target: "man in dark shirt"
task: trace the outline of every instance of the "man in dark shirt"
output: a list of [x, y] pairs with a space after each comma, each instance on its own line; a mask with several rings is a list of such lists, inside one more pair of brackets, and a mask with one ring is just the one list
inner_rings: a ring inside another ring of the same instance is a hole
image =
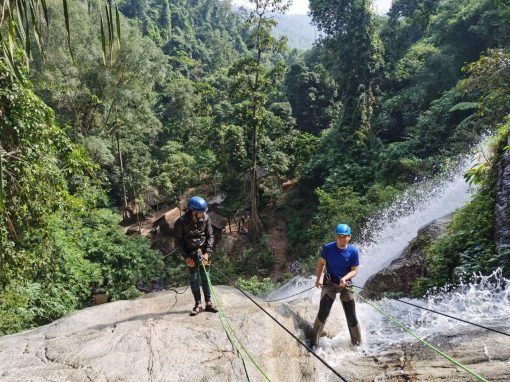
[[185, 261], [190, 273], [190, 285], [195, 301], [195, 305], [190, 314], [194, 316], [202, 311], [199, 281], [199, 273], [201, 278], [202, 286], [206, 304], [205, 311], [217, 313], [217, 309], [213, 305], [211, 301], [211, 293], [207, 279], [206, 271], [208, 272], [209, 258], [212, 252], [214, 241], [213, 231], [210, 219], [207, 213], [208, 206], [206, 201], [197, 195], [189, 199], [187, 207], [187, 212], [177, 220], [174, 226], [174, 232], [175, 244]]
[[[328, 243], [323, 246], [317, 266], [316, 280], [315, 284], [317, 288], [322, 288], [321, 298], [319, 311], [314, 323], [311, 340], [310, 341], [313, 348], [317, 345], [322, 331], [324, 327], [337, 294], [340, 294], [340, 299], [342, 303], [347, 322], [352, 344], [357, 345], [361, 344], [361, 334], [355, 311], [355, 303], [353, 294], [348, 287], [352, 278], [357, 275], [359, 266], [359, 256], [357, 248], [349, 244], [351, 237], [351, 228], [346, 224], [339, 224], [336, 228], [336, 241]], [[323, 284], [319, 284], [324, 268], [326, 269]]]

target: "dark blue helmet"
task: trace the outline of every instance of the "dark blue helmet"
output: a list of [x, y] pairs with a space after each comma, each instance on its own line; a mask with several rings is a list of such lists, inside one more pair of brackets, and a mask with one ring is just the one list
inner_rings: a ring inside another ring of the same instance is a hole
[[349, 225], [345, 224], [338, 224], [335, 230], [335, 233], [338, 235], [351, 235], [351, 229]]
[[187, 208], [188, 206], [188, 211], [195, 212], [206, 212], [208, 209], [208, 205], [206, 201], [202, 198], [198, 196], [192, 196], [188, 201]]

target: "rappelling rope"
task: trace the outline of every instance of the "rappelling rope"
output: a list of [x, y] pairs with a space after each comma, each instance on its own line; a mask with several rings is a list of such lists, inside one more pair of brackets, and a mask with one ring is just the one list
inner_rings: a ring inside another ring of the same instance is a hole
[[[430, 309], [408, 302], [405, 301], [401, 299], [391, 299], [420, 309], [427, 311], [447, 317], [464, 323], [468, 324], [500, 334], [507, 336], [510, 336], [510, 334], [491, 328], [472, 322], [453, 316], [440, 312]], [[361, 290], [364, 288], [355, 285], [351, 285]]]
[[204, 269], [209, 287], [211, 291], [214, 300], [219, 312], [220, 321], [226, 333], [229, 340], [233, 346], [236, 350], [243, 363], [243, 365], [248, 381], [250, 381], [244, 357], [243, 357], [241, 352], [237, 345], [234, 343], [233, 339], [235, 339], [239, 345], [248, 357], [255, 367], [263, 376], [267, 381], [271, 382], [270, 380], [261, 368], [254, 359], [253, 357], [236, 335], [228, 319], [224, 313], [218, 297], [216, 294], [211, 282], [209, 274], [207, 270], [202, 263], [201, 265]]
[[405, 331], [410, 334], [432, 350], [465, 371], [473, 376], [478, 380], [484, 382], [489, 382], [487, 380], [475, 372], [468, 368], [428, 342], [419, 336], [396, 319], [387, 313], [383, 311], [380, 307], [364, 298], [358, 293], [354, 292], [360, 299], [372, 307], [385, 316], [391, 321], [397, 325]]
[[334, 373], [338, 377], [345, 382], [349, 382], [341, 375], [321, 357], [314, 352], [309, 349], [306, 344], [301, 341], [301, 340], [282, 324], [272, 315], [259, 304], [250, 296], [244, 291], [234, 282], [227, 276], [216, 267], [214, 268], [232, 285], [255, 304], [255, 305], [265, 313], [274, 321], [281, 327], [290, 335], [302, 346], [310, 353], [320, 361]]
[[284, 300], [301, 294], [315, 288], [315, 286], [313, 286], [309, 288], [302, 291], [289, 296], [287, 296], [283, 298], [273, 299], [269, 300], [265, 300], [265, 302], [272, 302]]
[[[405, 301], [401, 299], [391, 299], [391, 300], [406, 304], [426, 311], [447, 317], [451, 319], [455, 320], [471, 325], [487, 330], [500, 334], [507, 336], [510, 336], [508, 333], [495, 329], [488, 327], [469, 321], [453, 316], [431, 309], [418, 305]], [[308, 291], [316, 287], [314, 286], [303, 290], [295, 294], [286, 297], [273, 300], [267, 300], [264, 302], [271, 302], [283, 300], [299, 295]], [[361, 290], [364, 288], [355, 285], [352, 286]]]
[[187, 290], [189, 286], [189, 285], [181, 292], [177, 291], [177, 289], [173, 288], [169, 288], [169, 290], [174, 292], [175, 293], [181, 295], [179, 294], [184, 294]]

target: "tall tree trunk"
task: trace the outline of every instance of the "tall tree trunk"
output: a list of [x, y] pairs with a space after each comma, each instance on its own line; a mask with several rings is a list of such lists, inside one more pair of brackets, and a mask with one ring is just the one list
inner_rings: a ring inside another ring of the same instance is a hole
[[116, 137], [117, 147], [118, 153], [118, 157], [121, 175], [121, 181], [123, 196], [123, 202], [124, 202], [122, 215], [125, 220], [127, 217], [128, 205], [126, 189], [125, 184], [125, 178], [124, 173], [123, 162], [120, 147], [120, 141], [118, 132], [115, 133]]
[[[257, 98], [257, 94], [259, 83], [259, 73], [257, 70], [253, 90], [253, 95], [252, 124], [253, 122], [252, 131], [252, 165], [250, 194], [251, 206], [251, 217], [252, 215], [251, 224], [250, 237], [252, 242], [255, 243], [259, 242], [262, 236], [262, 223], [259, 217], [257, 203], [257, 128], [258, 124], [257, 119], [258, 102]], [[260, 33], [262, 17], [263, 16], [259, 15], [257, 38], [257, 69], [260, 65], [262, 53], [262, 50], [260, 46]]]

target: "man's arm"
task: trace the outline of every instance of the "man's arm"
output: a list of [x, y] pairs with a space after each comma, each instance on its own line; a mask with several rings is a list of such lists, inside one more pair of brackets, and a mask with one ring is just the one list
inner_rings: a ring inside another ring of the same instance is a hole
[[209, 217], [208, 217], [206, 221], [205, 234], [206, 238], [205, 245], [205, 252], [203, 255], [204, 260], [207, 262], [209, 259], [212, 252], [213, 247], [214, 243], [214, 235], [211, 221]]
[[342, 287], [343, 287], [347, 286], [347, 282], [358, 274], [359, 266], [352, 266], [351, 269], [351, 271], [341, 278], [339, 285]]
[[207, 219], [206, 230], [206, 251], [207, 253], [211, 253], [213, 249], [214, 241], [214, 235], [211, 220], [210, 218]]
[[321, 276], [323, 272], [324, 268], [326, 264], [326, 260], [322, 257], [319, 257], [316, 270], [316, 281], [315, 286], [318, 288], [320, 288], [321, 284], [320, 283]]
[[182, 221], [179, 219], [175, 222], [174, 227], [174, 231], [173, 231], [175, 247], [178, 249], [182, 257], [186, 259], [187, 257], [191, 257], [187, 253], [184, 248], [184, 231]]

